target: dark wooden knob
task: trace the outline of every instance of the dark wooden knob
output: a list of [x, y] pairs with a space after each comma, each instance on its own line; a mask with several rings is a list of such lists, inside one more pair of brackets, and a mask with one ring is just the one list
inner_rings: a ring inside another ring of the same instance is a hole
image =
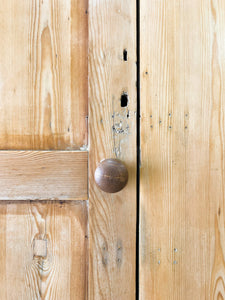
[[106, 159], [100, 162], [100, 163], [96, 169], [95, 174], [95, 180], [100, 189], [108, 193], [115, 193], [120, 191], [126, 186], [128, 179], [128, 172], [126, 167], [120, 160], [109, 158], [111, 159]]

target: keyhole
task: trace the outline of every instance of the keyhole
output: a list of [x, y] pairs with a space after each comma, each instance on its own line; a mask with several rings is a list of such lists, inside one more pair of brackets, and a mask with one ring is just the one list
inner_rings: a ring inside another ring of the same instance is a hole
[[128, 59], [127, 49], [124, 49], [123, 52], [123, 60], [125, 61], [129, 60]]
[[120, 98], [121, 103], [121, 107], [127, 107], [128, 103], [128, 95], [125, 93], [124, 92], [121, 96], [121, 100]]

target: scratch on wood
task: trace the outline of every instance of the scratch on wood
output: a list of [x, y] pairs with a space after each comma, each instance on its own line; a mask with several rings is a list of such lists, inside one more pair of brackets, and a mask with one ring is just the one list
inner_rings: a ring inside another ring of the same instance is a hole
[[128, 106], [124, 107], [121, 107], [120, 110], [116, 111], [115, 112], [114, 105], [114, 99], [112, 104], [113, 106], [112, 124], [113, 123], [112, 127], [113, 133], [113, 141], [114, 145], [113, 150], [117, 158], [119, 158], [121, 155], [121, 144], [130, 132], [129, 119], [130, 115], [131, 116]]
[[116, 262], [118, 267], [120, 267], [122, 263], [123, 253], [123, 249], [122, 242], [120, 239], [117, 243], [117, 246], [116, 255], [117, 253], [116, 258]]
[[103, 244], [102, 249], [102, 262], [105, 267], [108, 263], [108, 248], [107, 244]]

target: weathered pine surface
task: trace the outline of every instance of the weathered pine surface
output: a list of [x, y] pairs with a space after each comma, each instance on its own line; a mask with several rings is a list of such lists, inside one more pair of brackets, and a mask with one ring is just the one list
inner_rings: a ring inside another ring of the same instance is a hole
[[1, 240], [0, 253], [0, 262], [1, 266], [0, 277], [0, 300], [12, 299], [31, 300], [41, 299], [70, 300], [87, 299], [87, 209], [87, 205], [86, 201], [76, 201], [71, 203], [35, 202], [28, 203], [4, 202], [0, 202], [0, 236]]
[[[96, 1], [89, 1], [89, 135], [90, 146], [89, 163], [89, 226], [90, 242], [89, 247], [90, 251], [89, 258], [89, 299], [119, 299], [130, 300], [135, 299], [135, 273], [136, 239], [135, 235], [136, 229], [136, 1], [124, 0], [100, 0]], [[127, 166], [129, 174], [128, 185], [121, 192], [114, 194], [108, 194], [100, 190], [94, 182], [94, 172], [99, 163], [103, 158], [120, 158]], [[126, 94], [122, 98], [122, 108], [120, 99], [123, 92], [128, 94], [128, 102], [126, 106]]]
[[141, 120], [141, 156], [140, 265], [140, 299], [208, 299], [212, 300], [225, 299], [225, 205], [224, 201], [225, 177], [225, 70], [225, 2], [217, 0], [208, 1], [194, 0], [161, 1], [144, 0], [141, 3]]
[[0, 53], [0, 149], [56, 149], [78, 149], [87, 143], [87, 120], [88, 70], [87, 66], [88, 38], [88, 17], [87, 12], [88, 0], [31, 0], [2, 0], [0, 10], [0, 38], [1, 42]]
[[[87, 299], [88, 241], [88, 205], [86, 201], [49, 201], [54, 199], [67, 200], [76, 199], [87, 200], [87, 152], [52, 151], [48, 152], [39, 150], [67, 150], [86, 149], [87, 141], [88, 64], [88, 16], [87, 12], [88, 0], [1, 0], [0, 9], [0, 150], [37, 150], [39, 151], [0, 151], [0, 213], [0, 300], [19, 299], [23, 300], [50, 299], [64, 300]], [[23, 201], [27, 199], [35, 199], [38, 201]], [[10, 201], [14, 199], [21, 201]]]
[[0, 200], [88, 200], [88, 152], [82, 151], [20, 151], [0, 151]]

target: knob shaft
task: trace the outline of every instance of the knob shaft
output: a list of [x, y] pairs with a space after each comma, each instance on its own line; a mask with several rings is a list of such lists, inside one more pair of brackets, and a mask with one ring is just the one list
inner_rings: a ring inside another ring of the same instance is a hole
[[100, 162], [100, 163], [96, 169], [95, 174], [95, 180], [100, 189], [108, 193], [115, 193], [120, 191], [126, 186], [128, 179], [128, 172], [126, 167], [120, 160], [111, 158], [110, 159], [106, 159]]

